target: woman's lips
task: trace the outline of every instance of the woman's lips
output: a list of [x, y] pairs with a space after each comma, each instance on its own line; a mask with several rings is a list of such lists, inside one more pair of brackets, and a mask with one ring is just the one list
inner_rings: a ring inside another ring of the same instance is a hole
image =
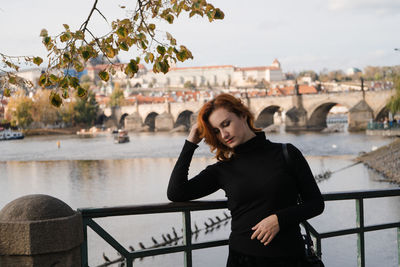
[[227, 140], [226, 141], [227, 144], [229, 144], [233, 142], [234, 137], [231, 138]]

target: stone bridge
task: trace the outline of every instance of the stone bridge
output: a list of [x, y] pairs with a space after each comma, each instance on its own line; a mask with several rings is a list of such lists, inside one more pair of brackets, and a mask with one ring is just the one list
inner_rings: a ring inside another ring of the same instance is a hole
[[[356, 131], [365, 129], [370, 119], [377, 120], [383, 117], [387, 112], [385, 107], [387, 102], [394, 93], [394, 90], [384, 90], [382, 91], [359, 91], [313, 94], [251, 98], [243, 98], [242, 101], [248, 106], [255, 116], [257, 127], [264, 128], [274, 123], [274, 117], [281, 119], [284, 124], [287, 131], [310, 130], [319, 131], [327, 127], [326, 120], [330, 109], [337, 104], [344, 106], [348, 109], [348, 126], [349, 131]], [[204, 102], [197, 102], [193, 102], [133, 105], [114, 108], [105, 108], [102, 116], [111, 117], [115, 124], [128, 130], [143, 130], [144, 126], [147, 130], [156, 131], [168, 131], [181, 125], [188, 129], [192, 123]]]

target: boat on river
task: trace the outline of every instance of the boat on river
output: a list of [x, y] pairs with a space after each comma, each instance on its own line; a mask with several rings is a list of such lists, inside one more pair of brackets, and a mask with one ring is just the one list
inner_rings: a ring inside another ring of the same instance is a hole
[[120, 129], [114, 136], [114, 143], [125, 143], [130, 141], [128, 134], [129, 133], [125, 130]]
[[24, 134], [22, 132], [10, 130], [11, 129], [5, 129], [0, 127], [0, 140], [9, 140], [22, 139], [24, 138]]

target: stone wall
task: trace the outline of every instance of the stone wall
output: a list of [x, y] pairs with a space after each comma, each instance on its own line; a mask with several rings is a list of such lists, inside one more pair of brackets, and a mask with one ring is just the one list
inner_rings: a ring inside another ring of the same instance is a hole
[[400, 140], [398, 137], [395, 141], [388, 145], [380, 148], [376, 150], [365, 154], [357, 158], [357, 160], [362, 162], [371, 168], [384, 175], [389, 181], [397, 183], [400, 185]]

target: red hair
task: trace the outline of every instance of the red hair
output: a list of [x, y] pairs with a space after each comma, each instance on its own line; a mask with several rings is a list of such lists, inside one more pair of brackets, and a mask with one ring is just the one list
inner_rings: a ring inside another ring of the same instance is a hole
[[248, 108], [243, 104], [241, 100], [229, 94], [223, 93], [203, 105], [199, 112], [197, 119], [198, 128], [200, 135], [210, 147], [211, 152], [215, 152], [217, 160], [222, 161], [227, 161], [232, 157], [233, 153], [233, 149], [225, 145], [219, 141], [209, 121], [209, 117], [213, 111], [219, 108], [224, 108], [228, 111], [233, 113], [239, 117], [244, 116], [246, 117], [246, 120], [249, 127], [253, 132], [260, 131], [260, 129], [254, 127], [254, 117]]

